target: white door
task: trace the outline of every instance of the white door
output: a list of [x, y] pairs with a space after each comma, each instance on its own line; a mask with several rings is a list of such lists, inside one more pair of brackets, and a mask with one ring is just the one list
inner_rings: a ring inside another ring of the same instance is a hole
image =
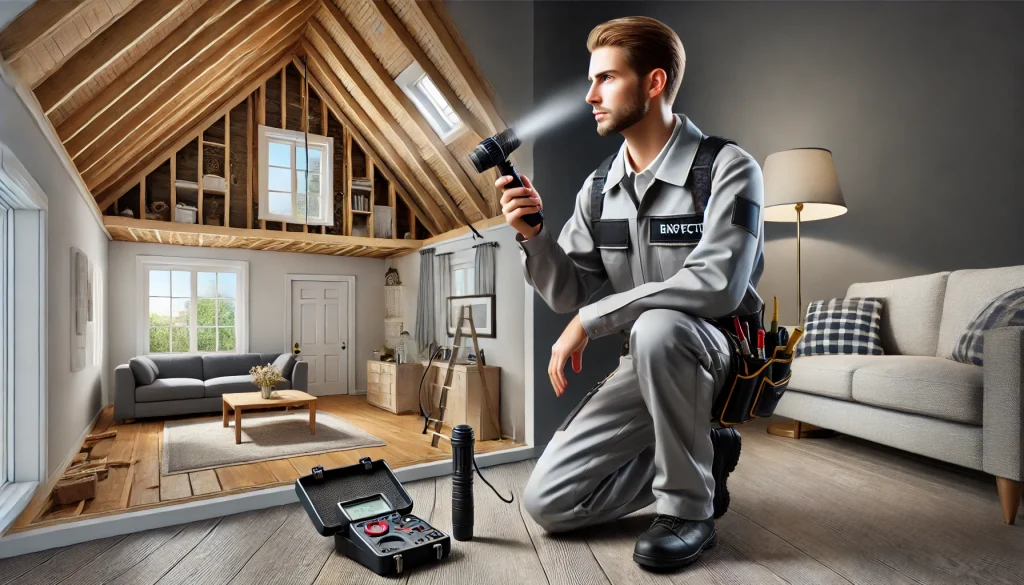
[[348, 336], [349, 324], [348, 320], [350, 295], [349, 282], [303, 281], [292, 281], [292, 314], [291, 318], [292, 340], [300, 345], [300, 358], [309, 364], [309, 393], [316, 396], [336, 394], [348, 394], [348, 350], [350, 343]]

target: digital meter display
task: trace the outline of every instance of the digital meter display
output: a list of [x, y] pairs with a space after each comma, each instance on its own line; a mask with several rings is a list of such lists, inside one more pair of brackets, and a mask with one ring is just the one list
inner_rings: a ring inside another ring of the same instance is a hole
[[382, 515], [392, 512], [391, 507], [384, 498], [378, 495], [374, 498], [342, 506], [345, 513], [353, 520], [358, 520], [370, 517]]

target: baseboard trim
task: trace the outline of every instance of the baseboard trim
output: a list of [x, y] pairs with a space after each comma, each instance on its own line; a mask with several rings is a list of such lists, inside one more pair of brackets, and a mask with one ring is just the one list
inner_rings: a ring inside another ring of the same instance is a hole
[[[6, 558], [113, 536], [121, 535], [289, 504], [298, 501], [293, 484], [180, 504], [79, 521], [7, 535], [0, 539], [0, 558]], [[403, 483], [451, 474], [451, 461], [442, 460], [395, 469], [395, 476]], [[524, 446], [506, 450], [476, 455], [477, 465], [481, 468], [529, 459], [540, 453], [534, 447]]]

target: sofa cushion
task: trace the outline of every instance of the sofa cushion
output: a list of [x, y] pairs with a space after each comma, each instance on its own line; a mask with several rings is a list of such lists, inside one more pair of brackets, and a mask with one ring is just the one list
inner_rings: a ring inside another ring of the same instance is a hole
[[255, 353], [245, 354], [207, 354], [202, 356], [203, 362], [204, 380], [210, 380], [221, 377], [247, 375], [253, 367], [260, 365], [260, 355]]
[[202, 356], [194, 354], [149, 354], [148, 356], [156, 365], [159, 369], [160, 377], [165, 378], [190, 378], [204, 380]]
[[921, 414], [955, 422], [982, 425], [983, 385], [983, 368], [932, 356], [894, 356], [900, 359], [862, 365], [853, 374], [853, 399], [858, 402], [916, 414]]
[[1004, 327], [1019, 327], [1024, 326], [1024, 286], [1007, 292], [995, 298], [972, 319], [967, 329], [960, 337], [952, 353], [952, 359], [958, 362], [980, 366], [984, 366], [984, 333], [989, 330]]
[[291, 379], [292, 373], [296, 360], [294, 355], [289, 353], [281, 354], [273, 361], [273, 365], [277, 367], [281, 374], [286, 379]]
[[846, 297], [874, 297], [883, 299], [884, 313], [881, 323], [881, 339], [884, 352], [890, 355], [934, 355], [939, 333], [943, 302], [949, 271], [892, 280], [852, 284], [847, 290]]
[[[258, 392], [259, 388], [253, 384], [251, 375], [228, 376], [220, 377], [205, 381], [205, 397], [214, 397], [221, 396], [228, 393], [249, 392]], [[276, 385], [275, 389], [291, 389], [290, 383], [287, 380]]]
[[852, 401], [852, 382], [853, 372], [861, 366], [890, 358], [891, 356], [844, 355], [820, 355], [799, 357], [792, 360], [792, 376], [787, 389], [845, 400]]
[[151, 384], [136, 387], [135, 392], [136, 402], [152, 402], [200, 398], [204, 397], [205, 388], [202, 380], [194, 378], [160, 378]]
[[805, 334], [800, 340], [796, 350], [796, 356], [827, 355], [883, 355], [879, 331], [882, 312], [882, 301], [872, 298], [846, 298], [812, 302], [808, 307], [804, 328]]
[[159, 369], [153, 360], [146, 356], [140, 356], [129, 359], [129, 367], [136, 380], [136, 385], [145, 385], [152, 384], [159, 376]]
[[952, 353], [959, 338], [967, 328], [971, 319], [994, 298], [1010, 290], [1024, 286], [1024, 265], [1018, 266], [984, 269], [959, 270], [950, 274], [946, 289], [937, 348], [932, 355], [952, 359]]

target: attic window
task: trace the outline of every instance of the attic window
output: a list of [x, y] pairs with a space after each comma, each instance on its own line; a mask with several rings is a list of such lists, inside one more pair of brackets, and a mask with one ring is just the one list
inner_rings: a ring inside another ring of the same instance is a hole
[[441, 139], [445, 140], [452, 136], [463, 128], [463, 123], [450, 104], [439, 91], [436, 85], [414, 60], [398, 77], [396, 81]]
[[[259, 210], [258, 219], [310, 225], [334, 225], [334, 217], [332, 189], [333, 138], [261, 125], [258, 130], [259, 174]], [[307, 144], [309, 172], [307, 172]]]

